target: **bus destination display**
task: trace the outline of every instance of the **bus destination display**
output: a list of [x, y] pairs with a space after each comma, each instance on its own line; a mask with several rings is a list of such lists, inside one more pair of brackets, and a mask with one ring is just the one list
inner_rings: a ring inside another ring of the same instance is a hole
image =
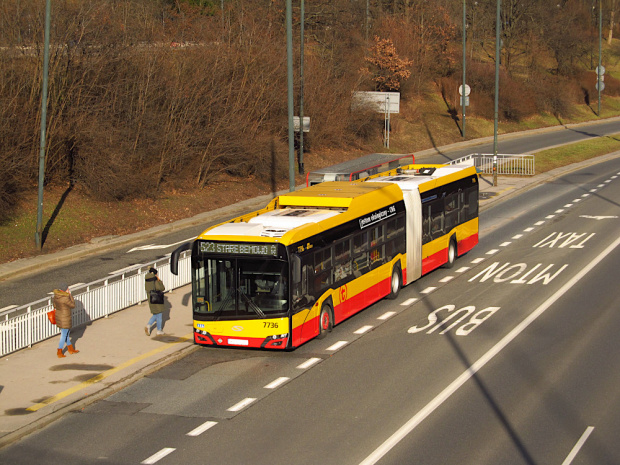
[[277, 244], [260, 244], [240, 243], [220, 242], [202, 241], [200, 244], [200, 252], [205, 253], [211, 253], [237, 255], [249, 255], [278, 256], [278, 249]]

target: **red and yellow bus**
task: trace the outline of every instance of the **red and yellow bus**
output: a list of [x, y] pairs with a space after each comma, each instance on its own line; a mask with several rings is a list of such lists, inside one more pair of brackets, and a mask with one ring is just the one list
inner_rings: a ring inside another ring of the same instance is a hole
[[193, 325], [195, 343], [205, 345], [281, 349], [293, 349], [315, 337], [323, 337], [332, 327], [384, 297], [395, 298], [402, 287], [441, 265], [452, 266], [457, 257], [472, 249], [478, 243], [478, 180], [475, 168], [470, 165], [413, 165], [355, 182], [326, 182], [276, 197], [263, 209], [214, 226], [206, 230], [194, 241], [178, 248], [172, 255], [173, 271], [181, 251], [191, 248]]

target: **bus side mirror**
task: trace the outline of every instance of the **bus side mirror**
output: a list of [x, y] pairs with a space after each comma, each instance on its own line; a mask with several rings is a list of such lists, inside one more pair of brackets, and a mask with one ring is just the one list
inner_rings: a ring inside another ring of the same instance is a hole
[[173, 275], [178, 275], [178, 264], [179, 258], [181, 253], [192, 248], [192, 241], [183, 244], [172, 252], [170, 260], [170, 270]]
[[292, 279], [294, 284], [301, 282], [301, 260], [299, 256], [297, 255], [293, 255], [292, 258]]

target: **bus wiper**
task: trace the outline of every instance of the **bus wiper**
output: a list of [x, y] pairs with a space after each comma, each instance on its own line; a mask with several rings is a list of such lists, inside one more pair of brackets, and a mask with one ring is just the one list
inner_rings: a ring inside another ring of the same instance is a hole
[[245, 300], [249, 305], [250, 308], [262, 318], [265, 318], [265, 314], [246, 294], [241, 291], [239, 291], [240, 294]]
[[232, 301], [234, 293], [229, 291], [225, 298], [222, 302], [220, 306], [220, 312], [222, 309], [226, 309], [227, 305]]

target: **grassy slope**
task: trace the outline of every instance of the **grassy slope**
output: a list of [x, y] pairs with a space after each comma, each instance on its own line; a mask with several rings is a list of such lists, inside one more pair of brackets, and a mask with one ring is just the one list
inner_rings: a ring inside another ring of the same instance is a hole
[[[66, 186], [50, 186], [45, 190], [43, 226], [48, 228], [42, 253], [48, 253], [77, 244], [87, 242], [96, 237], [131, 233], [173, 221], [269, 192], [270, 186], [258, 178], [246, 182], [224, 181], [201, 191], [168, 191], [157, 199], [128, 201], [117, 203], [104, 203], [80, 194], [79, 187], [68, 191]], [[438, 94], [430, 94], [423, 100], [401, 102], [401, 113], [393, 118], [389, 152], [396, 153], [409, 153], [462, 141], [458, 125], [447, 112], [446, 105]], [[19, 213], [14, 219], [0, 226], [0, 263], [38, 254], [33, 242], [36, 223], [36, 186], [32, 186], [27, 195], [22, 198], [18, 209]], [[620, 139], [616, 137], [543, 152], [537, 154], [537, 171], [542, 172], [561, 165], [620, 149]], [[598, 119], [594, 113], [595, 103], [590, 107], [583, 105], [576, 108], [572, 119], [560, 121], [546, 114], [520, 123], [500, 124], [499, 134], [522, 130]], [[358, 156], [360, 152], [348, 153], [335, 152], [306, 153], [305, 164], [308, 171]], [[467, 139], [473, 139], [493, 135], [493, 121], [467, 116]], [[602, 117], [620, 116], [620, 98], [607, 98], [603, 100]], [[368, 151], [383, 152], [382, 141], [378, 140]], [[277, 189], [288, 188], [288, 180], [282, 180]], [[297, 185], [305, 181], [298, 175]]]

